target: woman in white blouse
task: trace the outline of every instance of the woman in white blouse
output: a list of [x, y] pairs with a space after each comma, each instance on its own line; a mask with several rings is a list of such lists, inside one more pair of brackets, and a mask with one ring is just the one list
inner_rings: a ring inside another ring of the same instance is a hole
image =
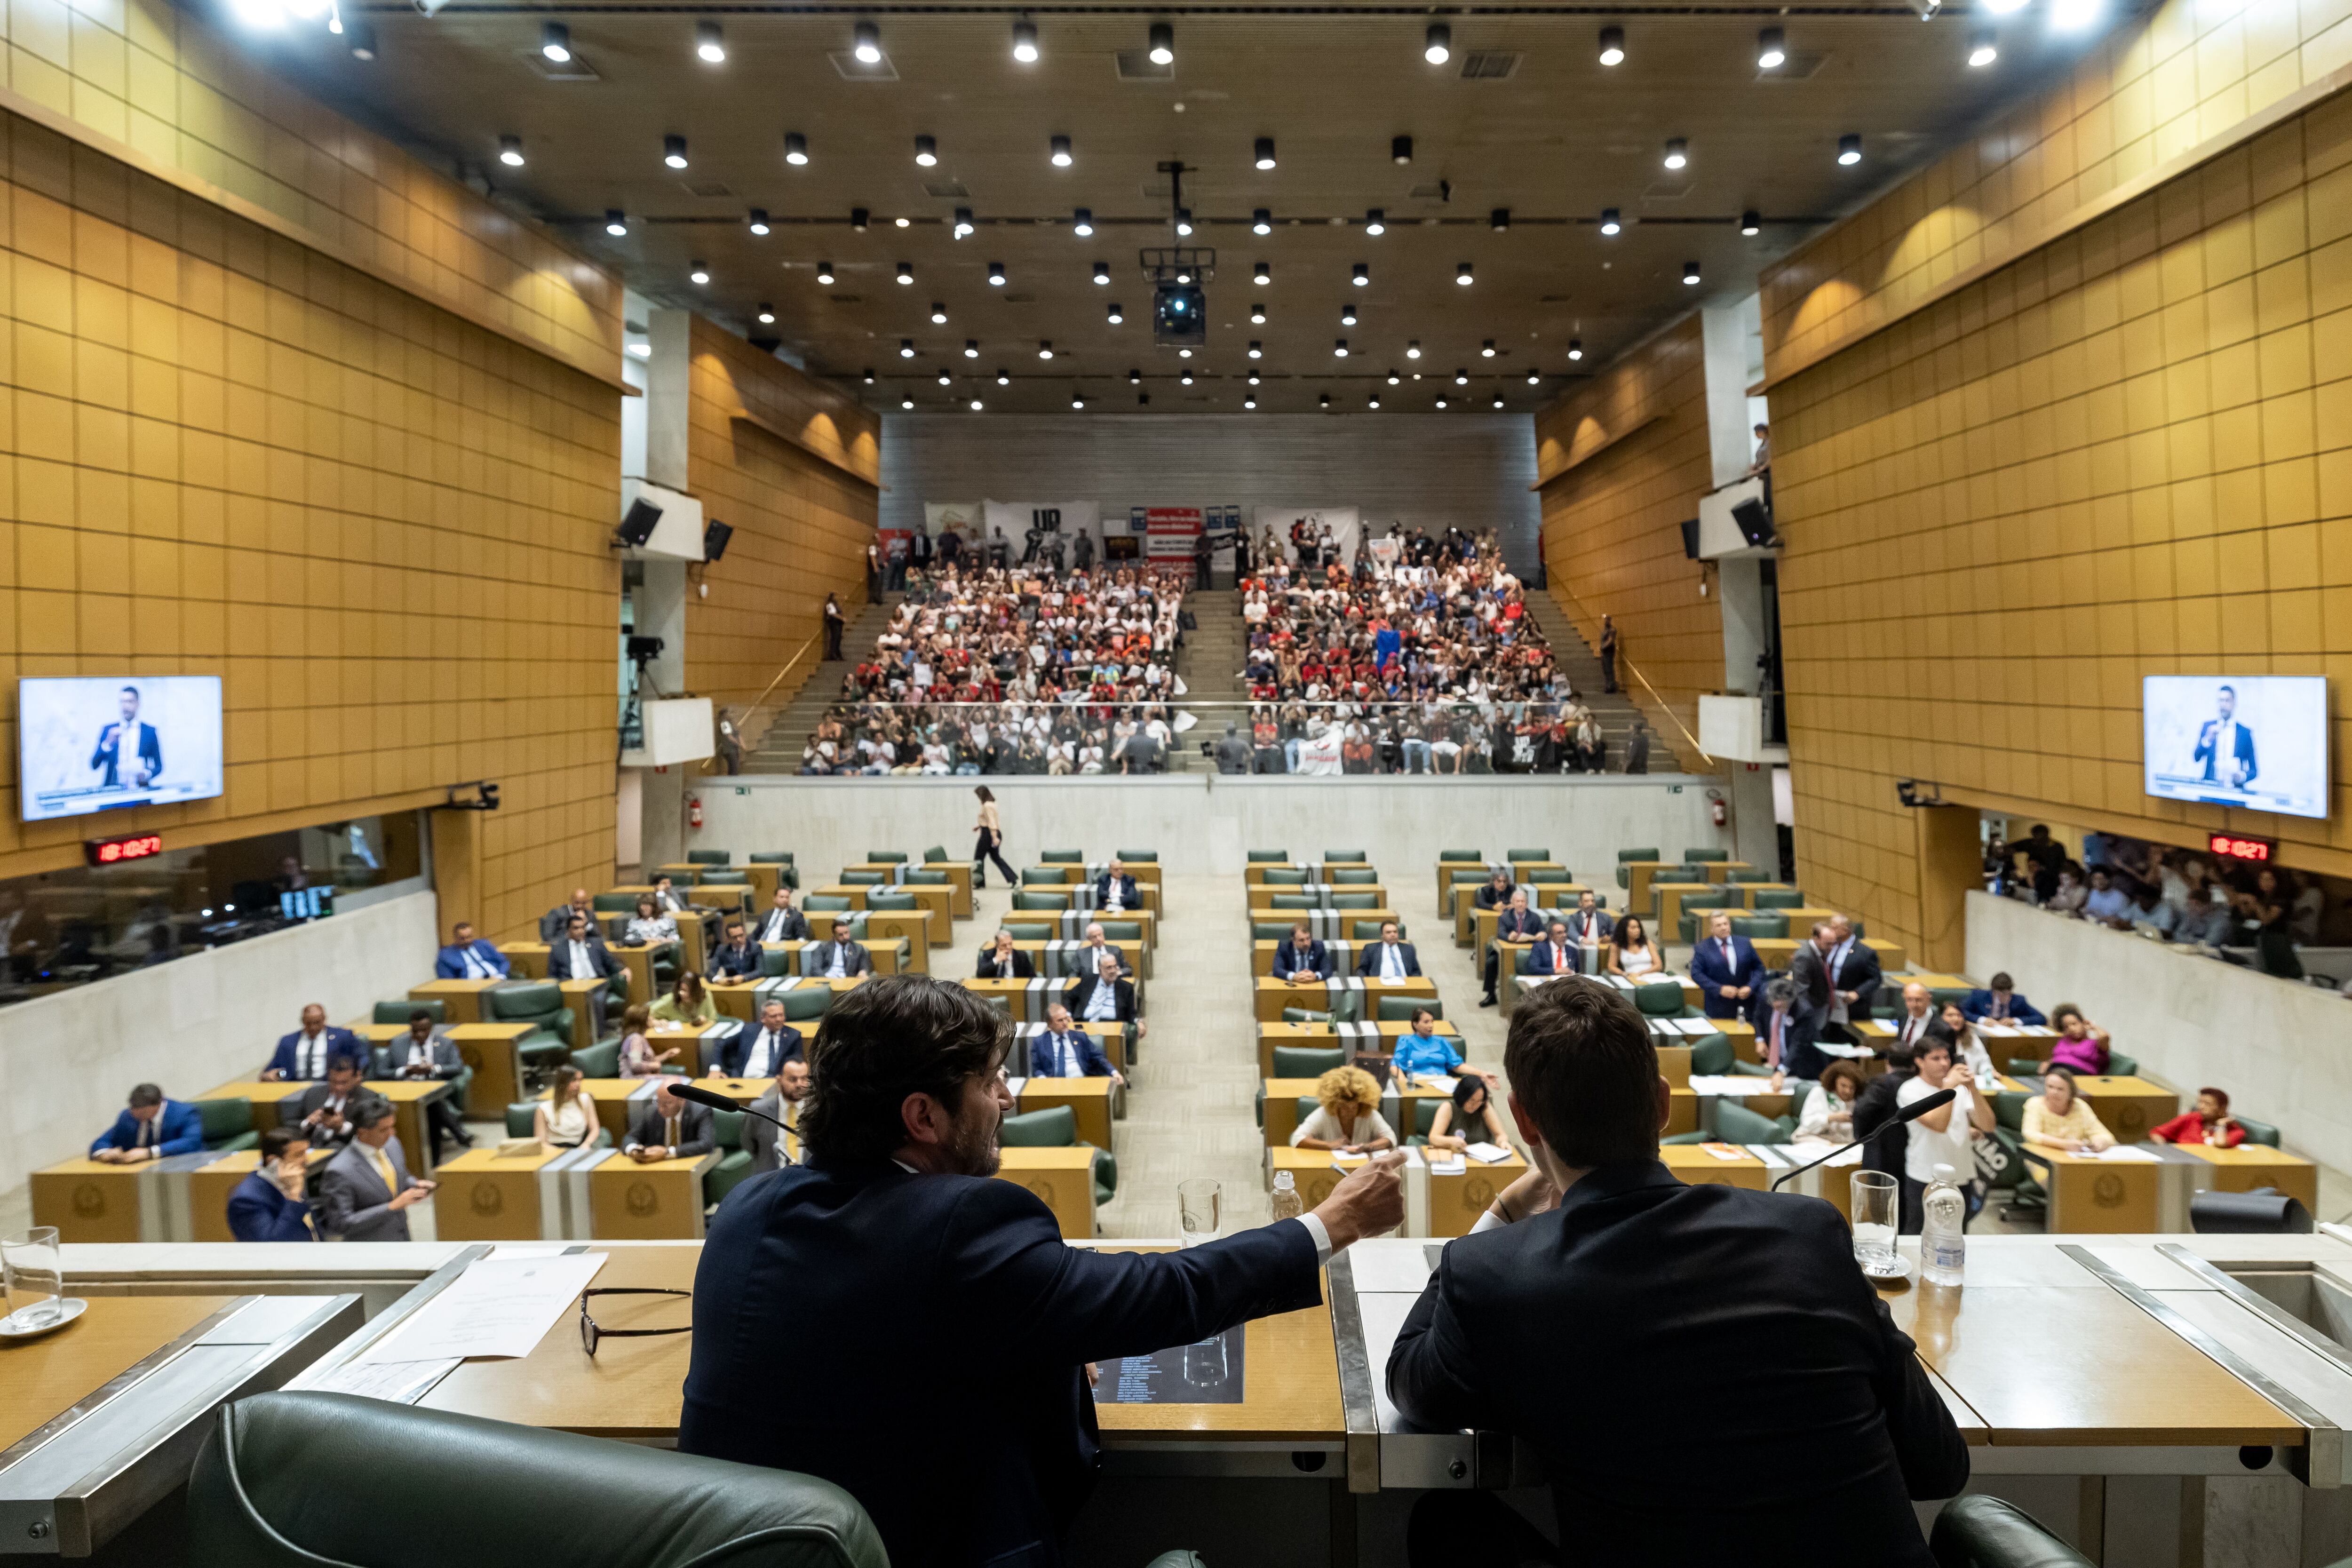
[[1967, 1062], [1979, 1083], [1991, 1084], [1999, 1076], [1989, 1051], [1975, 1026], [1969, 1023], [1958, 1003], [1948, 1000], [1940, 1008], [1940, 1022], [1950, 1037], [1955, 1059]]
[[629, 945], [677, 942], [681, 939], [673, 916], [660, 909], [653, 893], [638, 895], [635, 913], [627, 923], [625, 940]]
[[1342, 1067], [1325, 1072], [1317, 1082], [1318, 1109], [1299, 1124], [1289, 1140], [1293, 1147], [1351, 1153], [1369, 1153], [1396, 1146], [1394, 1131], [1379, 1113], [1380, 1087], [1370, 1074], [1359, 1068]]
[[544, 1150], [577, 1148], [593, 1141], [598, 1131], [597, 1112], [593, 1098], [581, 1088], [583, 1075], [577, 1068], [566, 1066], [556, 1069], [550, 1099], [540, 1103], [534, 1114], [534, 1134]]
[[1654, 946], [1648, 939], [1644, 924], [1639, 917], [1628, 915], [1615, 928], [1606, 963], [1608, 973], [1636, 980], [1663, 969], [1662, 961]]
[[1840, 1059], [1831, 1061], [1804, 1098], [1797, 1127], [1792, 1136], [1792, 1142], [1840, 1145], [1853, 1142], [1853, 1110], [1864, 1084], [1864, 1072], [1852, 1061]]

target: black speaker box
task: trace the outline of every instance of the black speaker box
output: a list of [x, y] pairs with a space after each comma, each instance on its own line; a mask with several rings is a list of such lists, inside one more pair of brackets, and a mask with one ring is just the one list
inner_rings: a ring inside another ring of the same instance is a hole
[[703, 545], [706, 563], [717, 563], [723, 556], [733, 530], [731, 526], [712, 519], [707, 524]]
[[643, 547], [663, 514], [663, 509], [640, 497], [634, 501], [626, 516], [618, 527], [617, 536], [621, 542], [631, 547]]

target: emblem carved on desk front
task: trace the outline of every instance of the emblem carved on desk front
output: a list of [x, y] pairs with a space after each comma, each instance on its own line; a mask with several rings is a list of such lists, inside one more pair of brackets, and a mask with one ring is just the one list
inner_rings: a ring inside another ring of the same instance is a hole
[[98, 1217], [105, 1213], [107, 1205], [104, 1191], [97, 1183], [85, 1182], [77, 1185], [71, 1195], [71, 1204], [76, 1216], [86, 1219]]
[[650, 1182], [640, 1181], [630, 1185], [625, 1194], [625, 1205], [632, 1217], [647, 1218], [659, 1209], [659, 1197], [656, 1186]]
[[2095, 1204], [2103, 1208], [2113, 1208], [2121, 1206], [2125, 1200], [2125, 1183], [2119, 1175], [2112, 1173], [2103, 1173], [2095, 1181], [2092, 1194]]
[[494, 1182], [483, 1181], [474, 1184], [470, 1196], [470, 1208], [475, 1215], [487, 1217], [499, 1214], [503, 1206], [502, 1190]]
[[1464, 1194], [1465, 1205], [1473, 1211], [1484, 1211], [1494, 1204], [1495, 1193], [1490, 1183], [1479, 1177], [1471, 1177], [1465, 1182]]

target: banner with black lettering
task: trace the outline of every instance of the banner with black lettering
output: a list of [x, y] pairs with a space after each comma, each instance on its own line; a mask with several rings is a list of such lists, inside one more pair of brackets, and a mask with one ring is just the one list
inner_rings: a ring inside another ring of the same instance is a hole
[[985, 542], [992, 563], [1071, 570], [1090, 567], [1104, 557], [1104, 542], [1099, 503], [1094, 500], [1018, 502], [990, 500], [984, 502]]

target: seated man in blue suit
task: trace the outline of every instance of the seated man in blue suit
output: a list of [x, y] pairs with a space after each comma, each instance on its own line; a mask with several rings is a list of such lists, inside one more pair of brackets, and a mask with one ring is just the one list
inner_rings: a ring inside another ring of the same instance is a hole
[[761, 1079], [776, 1077], [784, 1062], [803, 1058], [803, 1035], [786, 1023], [786, 1006], [781, 1000], [765, 1000], [756, 1021], [747, 1024], [722, 1046], [712, 1074], [735, 1079]]
[[264, 1080], [324, 1081], [331, 1059], [341, 1055], [365, 1061], [371, 1054], [366, 1046], [350, 1030], [327, 1025], [324, 1006], [315, 1003], [305, 1006], [301, 1014], [301, 1028], [280, 1038], [268, 1065], [259, 1076]]
[[2006, 971], [1992, 975], [1988, 987], [1972, 990], [1962, 1010], [1969, 1022], [2024, 1026], [2040, 1026], [2048, 1023], [2043, 1014], [2015, 991], [2013, 979]]
[[1047, 1078], [1107, 1077], [1116, 1085], [1124, 1085], [1124, 1076], [1111, 1066], [1094, 1036], [1076, 1028], [1069, 1007], [1057, 1001], [1047, 1007], [1045, 1032], [1031, 1041], [1029, 1068], [1031, 1076]]
[[319, 1240], [306, 1195], [309, 1143], [298, 1128], [280, 1124], [261, 1135], [260, 1165], [239, 1182], [227, 1201], [227, 1218], [234, 1238], [241, 1242], [310, 1242]]
[[811, 1053], [814, 1086], [798, 1123], [806, 1163], [751, 1177], [719, 1207], [701, 1251], [678, 1445], [682, 1451], [813, 1474], [844, 1487], [866, 1509], [894, 1564], [1052, 1566], [1061, 1561], [1060, 1540], [1094, 1484], [1099, 1448], [1087, 1364], [1197, 1342], [1256, 1317], [1314, 1307], [1321, 1300], [1318, 1268], [1330, 1253], [1402, 1218], [1397, 1153], [1347, 1176], [1312, 1213], [1173, 1252], [1071, 1249], [1043, 1201], [1015, 1184], [996, 1179], [1010, 1021], [955, 982], [911, 973], [877, 978], [840, 996], [821, 1023]]
[[1400, 940], [1400, 927], [1397, 921], [1390, 921], [1382, 923], [1381, 941], [1367, 947], [1359, 960], [1357, 973], [1360, 977], [1387, 980], [1418, 977], [1422, 974], [1414, 946]]
[[1749, 939], [1733, 934], [1729, 912], [1717, 910], [1709, 914], [1706, 937], [1694, 945], [1688, 973], [1701, 990], [1703, 1008], [1707, 1017], [1728, 1019], [1741, 1016], [1751, 1011], [1751, 1000], [1766, 982], [1766, 971]]
[[478, 939], [470, 923], [460, 921], [454, 926], [450, 944], [439, 950], [436, 963], [436, 975], [443, 979], [503, 979], [510, 977], [510, 965], [507, 957], [487, 940]]
[[1581, 973], [1581, 950], [1571, 938], [1566, 919], [1555, 918], [1549, 923], [1543, 941], [1529, 951], [1526, 972], [1537, 975], [1556, 975]]
[[1309, 926], [1303, 921], [1294, 924], [1290, 938], [1276, 949], [1272, 960], [1271, 973], [1274, 978], [1295, 984], [1318, 983], [1328, 979], [1332, 973], [1333, 963], [1325, 943], [1311, 937]]
[[104, 1163], [138, 1163], [180, 1154], [198, 1152], [203, 1149], [201, 1115], [194, 1104], [168, 1100], [157, 1085], [146, 1082], [134, 1087], [128, 1098], [128, 1109], [120, 1114], [111, 1127], [90, 1144], [89, 1157]]
[[1120, 859], [1115, 855], [1108, 864], [1106, 871], [1095, 880], [1096, 908], [1103, 912], [1124, 913], [1139, 909], [1142, 902], [1136, 879], [1126, 871]]

